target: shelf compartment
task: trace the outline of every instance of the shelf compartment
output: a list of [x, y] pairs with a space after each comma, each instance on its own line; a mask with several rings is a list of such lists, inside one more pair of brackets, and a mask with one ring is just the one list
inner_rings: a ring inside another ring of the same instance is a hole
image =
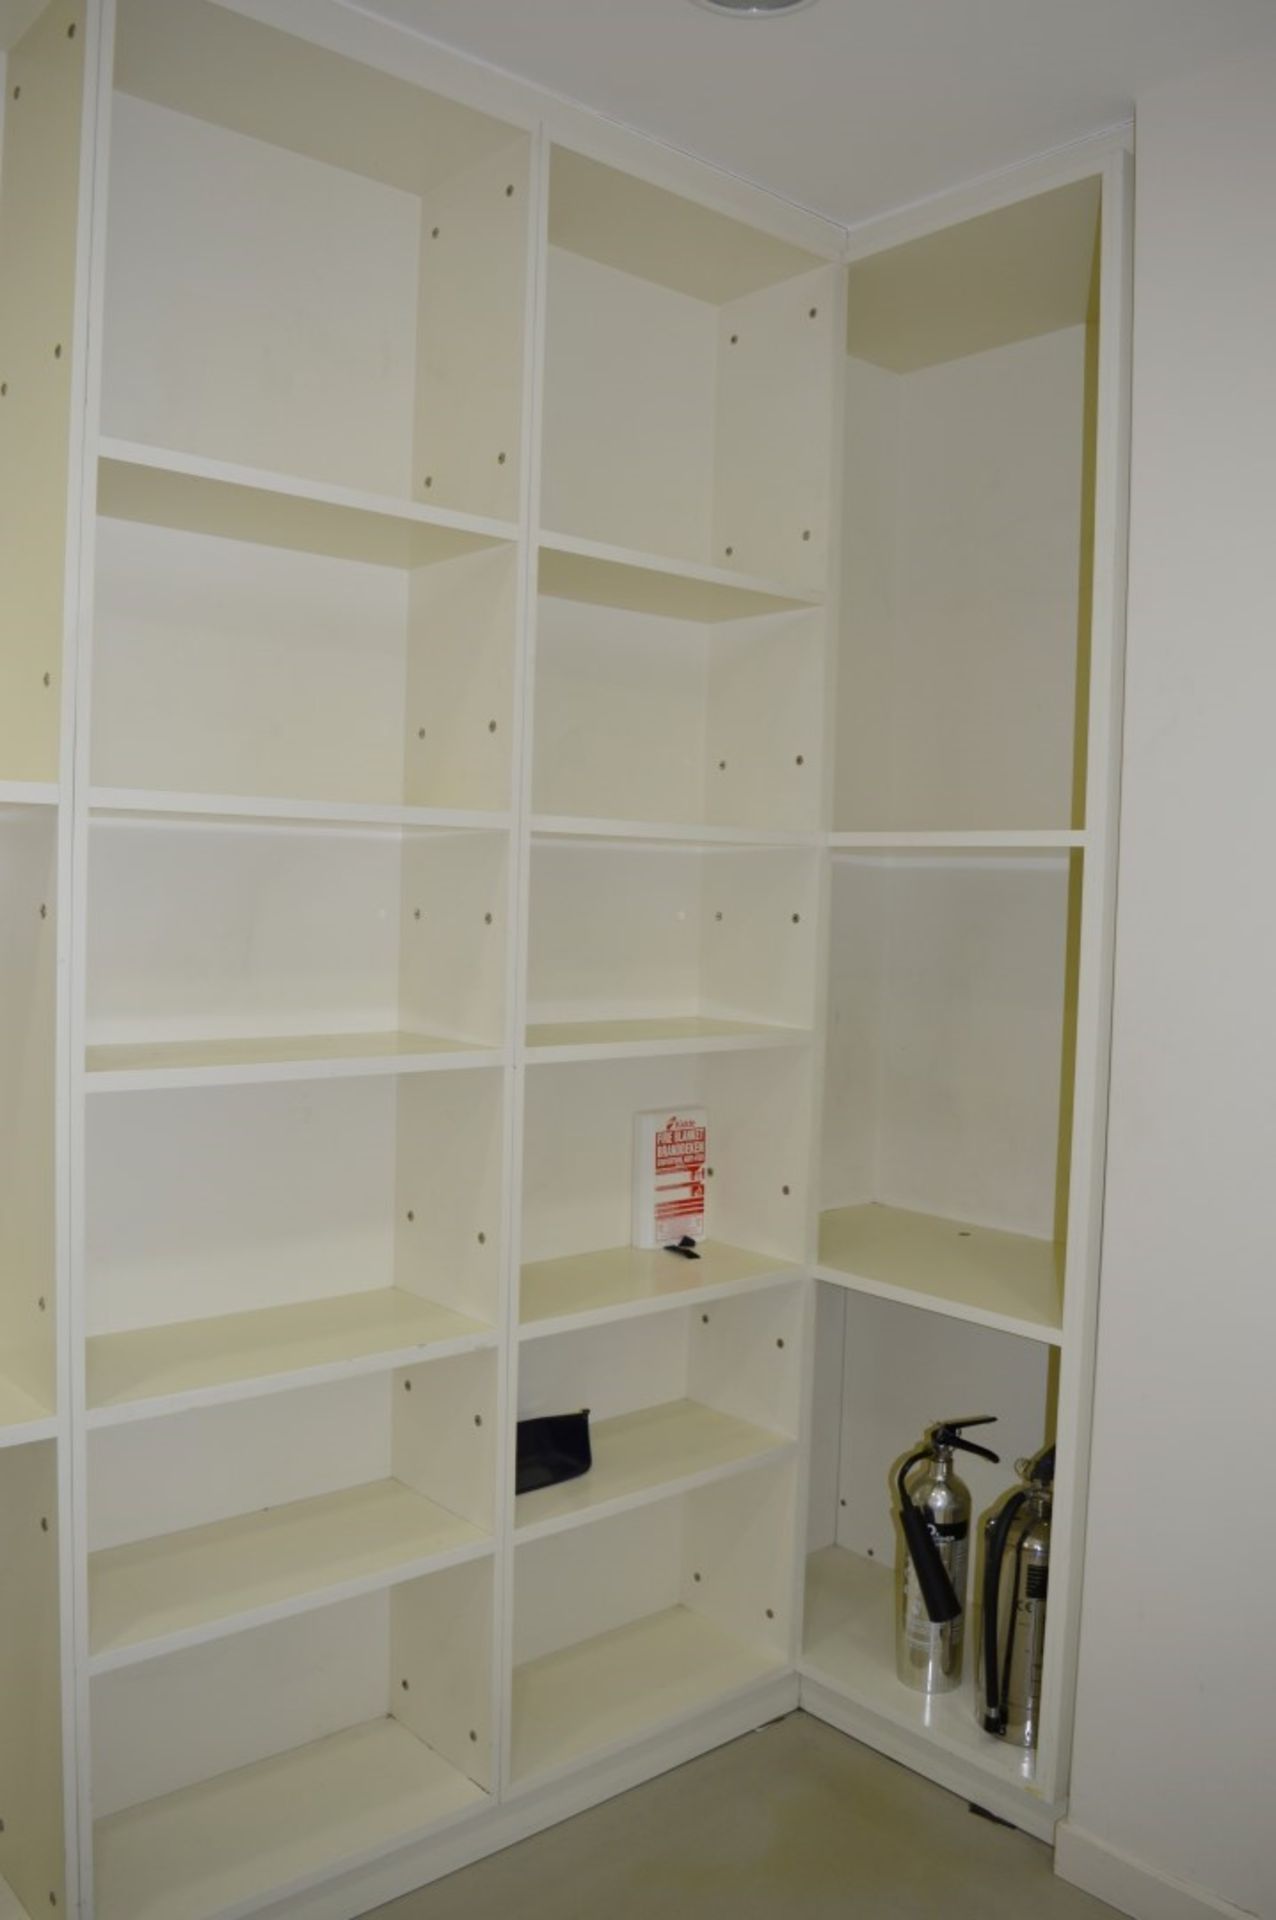
[[99, 1674], [91, 1680], [97, 1911], [113, 1920], [199, 1920], [255, 1912], [490, 1804], [492, 1717], [491, 1682], [492, 1562], [480, 1560], [140, 1665]]
[[950, 1694], [924, 1695], [905, 1687], [896, 1677], [894, 1654], [895, 1580], [891, 1567], [835, 1546], [814, 1553], [807, 1562], [806, 1612], [801, 1672], [840, 1695], [849, 1703], [903, 1731], [924, 1738], [999, 1783], [1031, 1788], [1032, 1756], [985, 1733], [976, 1724], [973, 1692], [974, 1648], [968, 1635], [963, 1685]]
[[[672, 1305], [687, 1305], [700, 1285], [718, 1279], [741, 1291], [805, 1269], [810, 1196], [808, 1159], [799, 1147], [810, 1127], [814, 1057], [810, 1046], [787, 1046], [749, 1051], [654, 1053], [643, 1057], [538, 1066], [527, 1082], [523, 1140], [521, 1251], [528, 1282], [522, 1309], [568, 1316], [583, 1309], [587, 1320], [642, 1320], [653, 1288], [674, 1295]], [[706, 1232], [697, 1263], [632, 1247], [634, 1115], [659, 1108], [671, 1113], [697, 1106], [707, 1111]], [[522, 1331], [534, 1346], [541, 1321], [529, 1321]]]
[[376, 1372], [496, 1345], [492, 1327], [399, 1289], [385, 1288], [283, 1307], [100, 1335], [87, 1341], [88, 1424], [105, 1426], [119, 1420], [307, 1386], [361, 1372]]
[[529, 1263], [522, 1268], [520, 1295], [520, 1338], [525, 1341], [549, 1336], [582, 1325], [605, 1324], [773, 1286], [802, 1272], [795, 1264], [712, 1240], [704, 1240], [696, 1247], [699, 1258], [693, 1262], [674, 1257], [664, 1250], [621, 1246]]
[[532, 844], [527, 1008], [530, 1047], [688, 1040], [781, 1041], [807, 1029], [812, 1015], [818, 856], [807, 848], [694, 848], [570, 843], [554, 840]]
[[137, 1100], [91, 1102], [85, 1142], [85, 1277], [89, 1421], [100, 1425], [221, 1399], [235, 1399], [493, 1345], [503, 1262], [504, 1075], [488, 1072], [242, 1087], [177, 1089]]
[[785, 1461], [582, 1527], [518, 1543], [515, 1559], [512, 1781], [518, 1789], [549, 1780], [729, 1701], [786, 1670], [795, 1476], [792, 1461]]
[[329, 1604], [491, 1553], [491, 1539], [477, 1527], [392, 1479], [311, 1498], [91, 1555], [89, 1563], [90, 1671], [96, 1673], [144, 1660], [314, 1606]]
[[539, 591], [545, 596], [684, 621], [712, 624], [820, 605], [820, 596], [718, 567], [668, 559], [594, 541], [543, 532], [539, 544]]
[[571, 1481], [517, 1496], [515, 1534], [524, 1543], [774, 1464], [792, 1454], [799, 1425], [801, 1301], [795, 1289], [778, 1287], [719, 1299], [697, 1309], [579, 1327], [523, 1345], [520, 1356], [518, 1400], [521, 1419], [581, 1406], [590, 1408], [593, 1462], [587, 1474]]
[[557, 145], [550, 158], [544, 422], [543, 516], [555, 537], [608, 547], [612, 542], [698, 568], [740, 572], [800, 598], [824, 586], [838, 270], [816, 254], [749, 229], [744, 223]]
[[[870, 1234], [862, 1266], [836, 1248], [837, 1228], [823, 1261], [834, 1280], [845, 1272], [910, 1290], [923, 1306], [943, 1302], [993, 1326], [999, 1314], [1036, 1339], [1055, 1337], [1061, 1324], [1054, 1241], [1062, 1240], [1068, 1183], [1068, 1089], [1074, 1036], [1081, 852], [868, 855], [833, 861], [821, 1212]], [[986, 1230], [987, 1280], [957, 1262]], [[918, 1244], [917, 1218], [957, 1223]], [[917, 1263], [933, 1260], [939, 1268], [931, 1288]]]
[[105, 436], [100, 444], [97, 511], [105, 518], [383, 567], [409, 569], [428, 566], [516, 539], [518, 529], [511, 523], [424, 506], [343, 486], [295, 480], [291, 476]]
[[838, 681], [838, 776], [833, 818], [838, 829], [1024, 829], [1026, 846], [1037, 832], [1083, 826], [1093, 500], [1094, 288], [1100, 182], [1093, 177], [857, 261], [850, 266], [845, 403], [842, 634]]
[[116, 33], [102, 381], [104, 430], [121, 439], [432, 506], [514, 520], [519, 512], [531, 144], [527, 132], [418, 87], [409, 80], [198, 0], [124, 0]]
[[591, 1431], [593, 1463], [589, 1473], [577, 1479], [520, 1496], [516, 1505], [516, 1536], [531, 1540], [715, 1482], [792, 1452], [795, 1443], [786, 1437], [687, 1399], [647, 1408], [593, 1424]]
[[89, 1075], [117, 1087], [203, 1079], [292, 1077], [320, 1071], [414, 1071], [499, 1047], [504, 1025], [507, 835], [458, 832], [345, 831], [310, 822], [175, 821], [134, 817], [95, 820], [90, 843], [87, 1034]]
[[534, 682], [533, 832], [542, 819], [561, 832], [578, 820], [582, 832], [597, 832], [613, 821], [617, 836], [659, 825], [664, 838], [779, 841], [815, 835], [820, 826], [825, 616], [818, 610], [800, 610], [711, 624], [589, 600], [554, 597], [543, 570], [538, 606]]
[[380, 1718], [338, 1732], [282, 1755], [268, 1758], [98, 1821], [94, 1834], [100, 1920], [211, 1920], [225, 1912], [253, 1913], [268, 1900], [362, 1864], [484, 1807], [488, 1794], [393, 1718]]
[[239, 537], [110, 516], [119, 501], [106, 492], [96, 526], [90, 804], [104, 809], [413, 826], [507, 826], [510, 808], [519, 555], [514, 543], [465, 539], [454, 556], [400, 569], [324, 552], [283, 550], [264, 541], [268, 520], [248, 515]]
[[523, 1785], [610, 1753], [650, 1734], [678, 1724], [727, 1701], [784, 1670], [782, 1658], [736, 1638], [683, 1607], [675, 1607], [515, 1668], [513, 1692], [513, 1781]]
[[592, 1060], [617, 1060], [809, 1045], [810, 1030], [689, 1016], [660, 1019], [541, 1023], [528, 1026], [526, 1040], [529, 1064], [560, 1064]]
[[1053, 1243], [872, 1203], [825, 1212], [820, 1219], [818, 1278], [856, 1290], [1058, 1346], [1062, 1338], [1063, 1249]]

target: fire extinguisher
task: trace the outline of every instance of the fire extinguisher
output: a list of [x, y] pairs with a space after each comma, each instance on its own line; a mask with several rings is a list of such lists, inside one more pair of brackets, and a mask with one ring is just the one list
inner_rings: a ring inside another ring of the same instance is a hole
[[1034, 1457], [1015, 1463], [1022, 1484], [1008, 1491], [984, 1519], [984, 1564], [976, 1688], [976, 1716], [984, 1730], [1026, 1749], [1036, 1748], [1039, 1736], [1043, 1661], [1049, 1578], [1052, 1495], [1056, 1450], [1052, 1444]]
[[996, 1463], [999, 1455], [963, 1437], [963, 1428], [995, 1421], [996, 1415], [936, 1423], [927, 1430], [925, 1445], [902, 1462], [896, 1477], [900, 1519], [906, 1551], [900, 1558], [897, 1578], [896, 1673], [904, 1685], [929, 1694], [956, 1689], [961, 1677], [971, 1506], [970, 1492], [952, 1469], [954, 1449], [970, 1452]]

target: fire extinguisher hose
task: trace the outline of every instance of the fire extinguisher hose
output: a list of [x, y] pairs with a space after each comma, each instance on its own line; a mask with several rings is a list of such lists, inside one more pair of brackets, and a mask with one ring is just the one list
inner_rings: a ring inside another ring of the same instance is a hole
[[1006, 1732], [1007, 1708], [1003, 1695], [998, 1648], [998, 1603], [1005, 1546], [1014, 1518], [1030, 1495], [1029, 1488], [1020, 1488], [1011, 1493], [996, 1518], [988, 1536], [984, 1571], [982, 1628], [984, 1683], [984, 1726], [987, 1731], [1000, 1734]]
[[917, 1577], [918, 1585], [929, 1619], [936, 1624], [951, 1622], [961, 1615], [962, 1606], [923, 1513], [908, 1496], [905, 1486], [906, 1476], [916, 1464], [933, 1457], [929, 1449], [922, 1449], [905, 1460], [897, 1475], [901, 1524], [907, 1549]]

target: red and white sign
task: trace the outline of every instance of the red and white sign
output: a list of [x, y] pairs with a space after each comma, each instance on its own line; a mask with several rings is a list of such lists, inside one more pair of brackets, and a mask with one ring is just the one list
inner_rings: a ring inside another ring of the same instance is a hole
[[672, 1244], [687, 1236], [697, 1241], [705, 1237], [707, 1134], [707, 1114], [702, 1108], [638, 1113], [635, 1117], [633, 1199], [633, 1238], [635, 1246], [652, 1248]]

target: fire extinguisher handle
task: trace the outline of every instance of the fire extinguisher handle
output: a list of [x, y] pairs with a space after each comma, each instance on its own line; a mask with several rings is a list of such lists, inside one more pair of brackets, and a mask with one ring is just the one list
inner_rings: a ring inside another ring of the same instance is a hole
[[958, 1436], [950, 1443], [953, 1447], [979, 1456], [993, 1463], [999, 1463], [1000, 1457], [997, 1453], [982, 1445], [971, 1442], [962, 1437]]

